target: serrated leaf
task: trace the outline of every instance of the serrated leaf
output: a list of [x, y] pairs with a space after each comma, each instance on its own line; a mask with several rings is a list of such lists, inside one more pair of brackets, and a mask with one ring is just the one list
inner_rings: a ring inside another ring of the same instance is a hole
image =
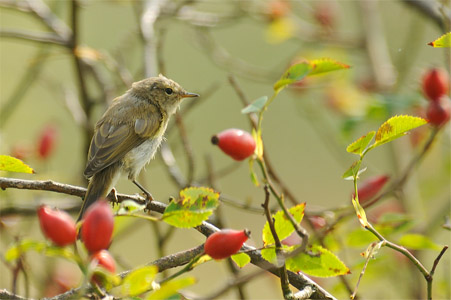
[[446, 48], [450, 48], [451, 46], [451, 32], [447, 32], [449, 33], [446, 33], [434, 41], [427, 44], [434, 47]]
[[286, 264], [287, 269], [296, 272], [302, 272], [308, 275], [319, 277], [329, 277], [342, 275], [349, 274], [350, 272], [349, 268], [334, 254], [328, 250], [318, 245], [314, 245], [308, 250], [314, 255], [312, 256], [306, 253], [302, 253], [292, 258], [287, 259]]
[[165, 283], [161, 285], [160, 289], [157, 290], [150, 294], [146, 299], [149, 300], [157, 300], [166, 299], [177, 293], [180, 290], [189, 286], [193, 285], [196, 281], [197, 280], [193, 277], [186, 277], [188, 278], [176, 279], [172, 280]]
[[353, 180], [355, 176], [355, 178], [359, 178], [360, 174], [361, 174], [366, 171], [367, 168], [360, 169], [361, 164], [361, 160], [357, 160], [359, 161], [356, 161], [346, 170], [342, 176], [343, 179], [348, 180]]
[[245, 253], [237, 253], [239, 254], [232, 255], [231, 258], [238, 266], [238, 267], [242, 268], [248, 264], [249, 264], [251, 260], [250, 256]]
[[183, 228], [191, 228], [199, 225], [209, 217], [217, 207], [219, 204], [219, 195], [220, 194], [209, 188], [195, 187], [190, 187], [180, 191], [180, 198], [171, 202], [166, 208], [162, 217], [165, 222], [176, 227]]
[[339, 62], [329, 58], [320, 58], [322, 59], [318, 59], [310, 61], [310, 63], [312, 66], [312, 71], [307, 75], [309, 76], [321, 74], [328, 72], [350, 68], [350, 66]]
[[[272, 264], [276, 265], [277, 266], [282, 266], [284, 262], [283, 257], [280, 257], [279, 261], [278, 259], [275, 246], [271, 246], [265, 248], [261, 250], [261, 254], [264, 259]], [[296, 246], [290, 246], [282, 244], [281, 252], [287, 254], [296, 249]]]
[[402, 236], [400, 240], [399, 239], [399, 244], [407, 248], [417, 250], [431, 249], [434, 250], [441, 250], [442, 247], [441, 247], [430, 239], [430, 238], [424, 235], [418, 234], [407, 234], [403, 236]]
[[254, 101], [254, 102], [250, 104], [241, 110], [242, 115], [243, 114], [256, 113], [261, 111], [265, 105], [268, 99], [268, 97], [266, 96], [262, 96]]
[[138, 211], [142, 211], [145, 209], [146, 205], [144, 204], [140, 204], [132, 200], [125, 200], [121, 202], [118, 212], [118, 214], [125, 214]]
[[381, 125], [377, 131], [374, 146], [376, 147], [396, 139], [404, 135], [409, 131], [416, 128], [421, 126], [427, 123], [425, 119], [418, 117], [404, 115], [402, 116], [396, 116], [391, 118]]
[[301, 80], [310, 73], [312, 69], [312, 65], [308, 62], [303, 62], [291, 66], [274, 85], [274, 90], [277, 91], [282, 89], [288, 85], [300, 80]]
[[2, 171], [15, 172], [33, 174], [34, 170], [26, 164], [20, 160], [16, 158], [6, 155], [0, 155], [0, 170]]
[[369, 132], [365, 135], [361, 137], [349, 145], [346, 149], [347, 152], [356, 154], [361, 155], [368, 146], [371, 141], [376, 133], [375, 131], [370, 131], [372, 132]]
[[354, 198], [353, 197], [352, 201], [356, 214], [359, 220], [359, 221], [364, 228], [367, 228], [368, 224], [368, 220], [367, 219], [366, 214], [363, 208], [358, 201]]
[[[280, 210], [273, 215], [274, 222], [274, 226], [277, 234], [280, 240], [284, 239], [291, 235], [295, 229], [288, 218], [285, 216], [284, 212]], [[296, 221], [297, 223], [301, 222], [304, 215], [305, 203], [302, 203], [288, 209], [290, 213]], [[266, 222], [263, 229], [262, 233], [264, 245], [269, 245], [274, 244], [274, 238], [269, 227], [269, 223]]]
[[149, 290], [152, 286], [152, 282], [154, 281], [155, 277], [158, 272], [158, 266], [145, 266], [134, 270], [130, 273], [124, 278], [121, 286], [122, 288], [122, 294], [128, 296], [136, 296], [145, 292]]
[[47, 256], [59, 257], [68, 259], [72, 261], [77, 261], [77, 258], [71, 248], [63, 247], [52, 246], [46, 243], [46, 242], [30, 240], [31, 239], [24, 239], [17, 244], [13, 245], [6, 251], [5, 256], [5, 261], [12, 261], [17, 259], [24, 253], [28, 251], [35, 251], [43, 254]]

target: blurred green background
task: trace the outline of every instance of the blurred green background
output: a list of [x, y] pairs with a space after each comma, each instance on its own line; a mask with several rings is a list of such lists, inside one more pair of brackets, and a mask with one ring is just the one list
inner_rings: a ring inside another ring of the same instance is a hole
[[[195, 180], [199, 181], [208, 175], [207, 160], [215, 172], [232, 166], [234, 170], [216, 178], [214, 189], [238, 201], [258, 208], [264, 199], [263, 190], [251, 183], [247, 161], [235, 163], [210, 143], [211, 136], [227, 128], [251, 129], [247, 116], [239, 113], [243, 106], [228, 78], [233, 75], [249, 101], [272, 94], [272, 85], [292, 62], [298, 59], [329, 57], [350, 65], [351, 69], [332, 73], [307, 81], [300, 87], [284, 90], [271, 105], [264, 118], [263, 135], [267, 155], [280, 177], [301, 202], [307, 202], [307, 211], [315, 212], [349, 206], [352, 184], [340, 177], [355, 158], [344, 150], [350, 142], [370, 130], [374, 130], [391, 116], [398, 114], [420, 115], [426, 104], [420, 90], [420, 80], [424, 71], [432, 66], [449, 68], [449, 52], [425, 45], [444, 33], [434, 21], [402, 1], [291, 1], [279, 17], [275, 12], [279, 1], [194, 1], [190, 4], [180, 1], [166, 1], [155, 25], [155, 37], [150, 41], [155, 52], [154, 76], [158, 74], [158, 63], [164, 67], [164, 75], [180, 83], [186, 90], [201, 94], [201, 99], [184, 101], [181, 110], [191, 105], [187, 101], [200, 101], [183, 115], [183, 122], [193, 155]], [[80, 93], [73, 57], [66, 47], [8, 37], [3, 33], [0, 43], [0, 94], [2, 117], [0, 132], [0, 154], [25, 153], [23, 159], [37, 171], [34, 175], [3, 173], [0, 176], [39, 180], [52, 180], [63, 183], [87, 186], [82, 174], [85, 166], [87, 131], [76, 116]], [[145, 2], [118, 1], [79, 1], [78, 40], [84, 51], [79, 57], [92, 65], [104, 82], [108, 101], [128, 90], [125, 78], [136, 82], [144, 77], [144, 49], [140, 34], [140, 18]], [[450, 209], [450, 129], [447, 125], [438, 137], [431, 150], [412, 175], [404, 189], [403, 202], [392, 196], [368, 211], [370, 215], [392, 210], [404, 212], [413, 219], [412, 231], [424, 232], [439, 245], [451, 244], [449, 232], [439, 228]], [[365, 274], [358, 293], [365, 299], [414, 299], [416, 295], [424, 295], [425, 282], [416, 269], [389, 249], [382, 249]], [[111, 251], [119, 263], [121, 271], [155, 260], [160, 256], [155, 236], [155, 226], [145, 221], [120, 220]], [[429, 129], [425, 128], [373, 152], [366, 159], [367, 172], [363, 175], [388, 174], [394, 178], [400, 174], [418, 148], [412, 139], [418, 137], [420, 146]], [[351, 268], [352, 274], [347, 276], [353, 288], [364, 264], [360, 254], [368, 245], [348, 246], [346, 236], [359, 226], [356, 218], [352, 218], [336, 227], [334, 252]], [[30, 281], [30, 296], [37, 297], [43, 294], [51, 273], [61, 269], [77, 274], [77, 266], [30, 253], [26, 259]], [[0, 193], [2, 207], [35, 207], [42, 203], [78, 203], [80, 199], [55, 193], [8, 189]], [[43, 240], [34, 216], [25, 217], [15, 214], [1, 217], [0, 255], [17, 238], [31, 237]], [[144, 182], [158, 201], [167, 203], [169, 197], [178, 195], [179, 188], [171, 178], [161, 158], [158, 154], [143, 173]], [[262, 245], [260, 232], [265, 222], [264, 215], [222, 203], [221, 218], [227, 228], [249, 228], [253, 233], [250, 244], [258, 247]], [[0, 22], [2, 31], [51, 32], [33, 13], [17, 10], [0, 1]], [[189, 290], [204, 296], [224, 285], [231, 275], [225, 262], [210, 262], [193, 270], [199, 282]], [[276, 277], [267, 274], [245, 286], [249, 299], [281, 299], [279, 283]], [[163, 251], [165, 255], [202, 244], [206, 238], [193, 229], [176, 229]], [[86, 128], [91, 128], [106, 108], [102, 92], [90, 71], [86, 71], [87, 90], [94, 104]], [[438, 268], [433, 288], [437, 299], [450, 297], [450, 256], [447, 252]], [[166, 136], [180, 170], [186, 177], [189, 167], [177, 126], [171, 127]], [[44, 160], [34, 152], [41, 132], [47, 126], [53, 126], [57, 132], [54, 151]], [[70, 25], [71, 2], [67, 1], [45, 1], [61, 20]], [[338, 298], [347, 298], [349, 294], [337, 279], [318, 279], [320, 284]], [[438, 252], [431, 250], [415, 252], [429, 269]], [[0, 288], [11, 288], [11, 271], [2, 265], [0, 276]], [[115, 188], [122, 193], [138, 193], [136, 188], [123, 177]], [[370, 55], [382, 55], [385, 51], [390, 61], [375, 61]], [[19, 277], [18, 294], [25, 295], [23, 278]], [[330, 15], [330, 24], [324, 24], [321, 13]], [[236, 291], [231, 291], [223, 298], [236, 299]], [[165, 232], [169, 227], [159, 223], [159, 231]], [[123, 68], [122, 80], [114, 63]], [[382, 72], [382, 84], [377, 79], [377, 72]], [[178, 7], [179, 16], [173, 16], [174, 7]], [[242, 272], [248, 272], [256, 267], [248, 266]], [[374, 38], [376, 47], [368, 46]]]

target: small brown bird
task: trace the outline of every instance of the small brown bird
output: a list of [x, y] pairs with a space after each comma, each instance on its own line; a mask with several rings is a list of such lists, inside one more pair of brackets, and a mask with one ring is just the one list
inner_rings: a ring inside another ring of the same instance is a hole
[[152, 77], [133, 83], [132, 87], [123, 95], [115, 99], [99, 121], [97, 122], [88, 155], [88, 160], [84, 175], [90, 180], [78, 220], [81, 220], [87, 208], [101, 197], [106, 197], [122, 174], [127, 174], [128, 178], [146, 194], [148, 199], [152, 200], [151, 194], [144, 189], [136, 180], [141, 170], [154, 156], [162, 140], [168, 124], [169, 118], [173, 115], [183, 99], [189, 97], [198, 97], [197, 94], [187, 92], [177, 83], [159, 74], [159, 77]]

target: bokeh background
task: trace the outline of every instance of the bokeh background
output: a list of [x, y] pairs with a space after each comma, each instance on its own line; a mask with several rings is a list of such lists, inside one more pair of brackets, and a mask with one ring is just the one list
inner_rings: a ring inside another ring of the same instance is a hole
[[[327, 220], [333, 220], [339, 210], [350, 206], [351, 183], [340, 178], [355, 158], [344, 150], [350, 142], [397, 114], [423, 115], [427, 102], [421, 92], [421, 75], [430, 67], [449, 69], [450, 49], [437, 49], [426, 45], [449, 30], [449, 4], [444, 1], [123, 1], [76, 1], [77, 48], [49, 39], [57, 35], [46, 23], [50, 17], [43, 8], [48, 8], [58, 21], [52, 24], [61, 30], [60, 34], [73, 30], [73, 3], [69, 1], [30, 1], [0, 1], [0, 153], [20, 157], [37, 171], [34, 175], [4, 173], [0, 176], [39, 180], [51, 180], [74, 185], [87, 186], [83, 177], [88, 141], [94, 125], [112, 99], [126, 91], [132, 82], [160, 72], [178, 82], [187, 90], [201, 94], [200, 99], [184, 101], [177, 124], [173, 120], [167, 133], [166, 153], [173, 153], [176, 167], [185, 179], [204, 186], [212, 186], [226, 197], [213, 221], [231, 229], [249, 228], [253, 233], [250, 244], [259, 247], [265, 218], [259, 209], [264, 199], [263, 188], [252, 185], [247, 162], [235, 162], [210, 143], [211, 136], [227, 128], [251, 129], [247, 116], [239, 112], [244, 106], [230, 82], [230, 77], [238, 84], [248, 101], [272, 94], [272, 85], [289, 65], [300, 60], [328, 57], [350, 65], [349, 69], [306, 80], [282, 92], [265, 113], [263, 124], [265, 150], [278, 175], [299, 201], [307, 203], [307, 211], [320, 214]], [[451, 244], [449, 232], [441, 227], [450, 212], [450, 125], [442, 129], [429, 152], [409, 177], [401, 194], [387, 196], [367, 212], [376, 220], [385, 213], [402, 213], [410, 219], [408, 231], [425, 234], [438, 245]], [[167, 225], [120, 219], [117, 225], [116, 236], [110, 250], [120, 265], [119, 271], [130, 269], [169, 254], [204, 243], [205, 237], [193, 229], [170, 229]], [[56, 193], [8, 189], [1, 192], [0, 253], [2, 257], [12, 241], [28, 237], [43, 239], [33, 210], [42, 202], [76, 213], [81, 199]], [[369, 265], [358, 293], [365, 299], [416, 299], [425, 295], [426, 284], [420, 273], [405, 259], [389, 249], [383, 249]], [[80, 275], [76, 265], [29, 252], [26, 257], [29, 292], [24, 287], [24, 276], [19, 276], [17, 294], [35, 297], [48, 295], [77, 284]], [[393, 179], [400, 174], [430, 133], [431, 128], [427, 126], [373, 152], [363, 162], [368, 168], [363, 177], [388, 173]], [[364, 262], [360, 254], [369, 244], [351, 243], [349, 235], [360, 228], [356, 218], [349, 218], [338, 224], [332, 233], [330, 247], [353, 272], [345, 277], [353, 289]], [[166, 203], [181, 190], [160, 154], [147, 167], [141, 179], [157, 200]], [[189, 291], [204, 295], [221, 287], [233, 276], [226, 261], [206, 263], [192, 272], [199, 280]], [[244, 289], [248, 299], [281, 299], [278, 278], [267, 274], [251, 282]], [[447, 252], [439, 265], [434, 283], [436, 299], [450, 299], [450, 256]], [[315, 279], [339, 299], [350, 297], [349, 292], [337, 278]], [[0, 288], [11, 289], [12, 272], [5, 261], [0, 269]], [[429, 269], [439, 251], [429, 249], [414, 252]], [[136, 188], [123, 177], [116, 188], [121, 193], [138, 193]], [[52, 140], [48, 152], [39, 154], [38, 147], [44, 133]], [[157, 235], [164, 236], [169, 232], [164, 248], [158, 246]], [[232, 290], [222, 298], [237, 299], [236, 291]], [[428, 15], [416, 2], [427, 5], [433, 12]], [[82, 60], [82, 72], [77, 71], [75, 60]], [[80, 82], [85, 84], [86, 97], [81, 93]], [[240, 272], [249, 272], [256, 267], [248, 266]], [[396, 242], [400, 235], [388, 236]]]

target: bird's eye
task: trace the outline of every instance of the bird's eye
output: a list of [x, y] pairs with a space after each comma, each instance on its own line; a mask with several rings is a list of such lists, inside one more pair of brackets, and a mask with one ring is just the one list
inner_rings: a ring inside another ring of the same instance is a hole
[[167, 95], [171, 95], [173, 92], [174, 91], [170, 88], [166, 88], [165, 91], [165, 92]]

